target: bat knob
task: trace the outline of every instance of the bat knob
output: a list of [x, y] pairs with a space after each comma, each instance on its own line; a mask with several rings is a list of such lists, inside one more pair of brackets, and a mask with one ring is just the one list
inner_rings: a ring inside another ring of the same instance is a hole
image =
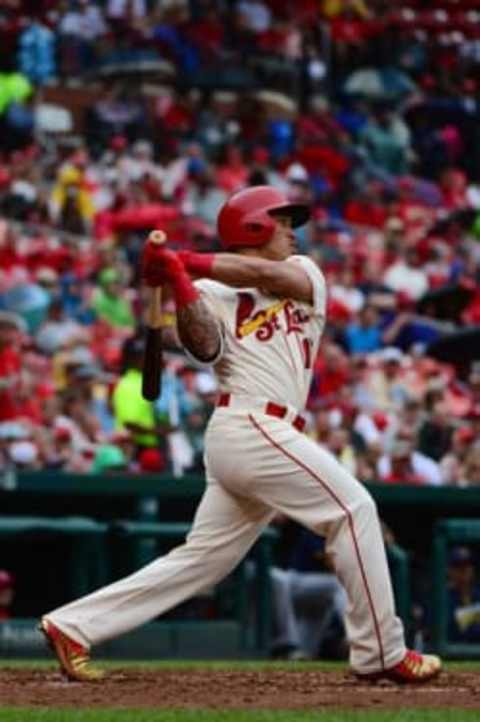
[[167, 239], [166, 233], [161, 230], [154, 230], [149, 234], [148, 239], [149, 242], [156, 245], [162, 245], [166, 243]]

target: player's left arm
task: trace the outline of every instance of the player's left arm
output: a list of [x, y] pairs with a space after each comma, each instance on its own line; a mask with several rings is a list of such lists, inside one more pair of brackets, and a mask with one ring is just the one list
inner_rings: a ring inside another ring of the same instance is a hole
[[183, 347], [188, 350], [194, 358], [204, 363], [212, 363], [221, 356], [222, 344], [222, 338], [219, 323], [208, 307], [206, 301], [200, 296], [197, 300], [177, 308], [177, 331]]

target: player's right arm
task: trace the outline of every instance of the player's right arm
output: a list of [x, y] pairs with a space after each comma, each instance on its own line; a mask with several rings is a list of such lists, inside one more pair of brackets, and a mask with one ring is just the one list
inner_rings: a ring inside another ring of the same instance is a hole
[[281, 298], [289, 298], [311, 304], [313, 300], [313, 291], [311, 279], [300, 265], [281, 261], [273, 261], [257, 257], [243, 256], [236, 254], [221, 253], [214, 255], [211, 278], [226, 284], [237, 287], [253, 287], [261, 289]]
[[202, 277], [207, 277], [225, 284], [236, 287], [254, 287], [268, 292], [274, 296], [293, 299], [307, 303], [312, 304], [314, 295], [311, 278], [300, 264], [281, 261], [273, 261], [261, 258], [228, 253], [202, 254], [181, 251], [180, 255], [190, 273]]

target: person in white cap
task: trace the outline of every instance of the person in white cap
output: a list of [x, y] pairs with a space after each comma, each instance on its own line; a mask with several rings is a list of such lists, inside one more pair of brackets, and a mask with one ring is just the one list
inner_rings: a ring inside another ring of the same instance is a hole
[[18, 467], [22, 469], [36, 469], [40, 468], [38, 447], [31, 441], [25, 440], [11, 443], [8, 448], [8, 454], [11, 461]]

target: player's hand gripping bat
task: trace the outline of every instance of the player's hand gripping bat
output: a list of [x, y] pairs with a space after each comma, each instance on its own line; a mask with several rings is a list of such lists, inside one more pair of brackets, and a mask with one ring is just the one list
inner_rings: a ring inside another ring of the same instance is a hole
[[[162, 287], [149, 287], [146, 314], [146, 339], [143, 365], [142, 386], [142, 396], [149, 401], [157, 400], [161, 392], [162, 350], [162, 331], [161, 327], [162, 315], [161, 303], [162, 299]], [[167, 240], [166, 235], [162, 230], [155, 230], [148, 235], [148, 242], [159, 245], [164, 244]]]

